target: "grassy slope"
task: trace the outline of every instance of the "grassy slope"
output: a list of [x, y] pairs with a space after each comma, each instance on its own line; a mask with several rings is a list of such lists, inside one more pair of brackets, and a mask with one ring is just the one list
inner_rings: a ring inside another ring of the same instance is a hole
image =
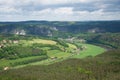
[[77, 47], [73, 44], [67, 43], [69, 47], [73, 49], [77, 49]]
[[80, 52], [80, 54], [78, 55], [73, 56], [73, 58], [84, 58], [90, 56], [95, 56], [104, 52], [105, 52], [105, 49], [98, 46], [93, 45], [89, 44], [80, 44], [80, 43], [77, 45], [81, 45], [85, 47], [86, 49]]
[[0, 74], [0, 80], [120, 80], [119, 73], [120, 75], [120, 69], [119, 65], [120, 61], [119, 60], [120, 54], [120, 50], [113, 50], [115, 51], [110, 51], [103, 54], [101, 54], [93, 58], [76, 59], [72, 59], [57, 63], [50, 65], [44, 66], [46, 65], [38, 66], [29, 66], [22, 68], [16, 69], [5, 71], [1, 71]]
[[[48, 52], [48, 56], [51, 57], [59, 57], [55, 60], [48, 59], [41, 61], [27, 64], [28, 65], [47, 65], [62, 61], [70, 58], [80, 58], [78, 59], [84, 58], [88, 56], [95, 56], [100, 54], [104, 52], [106, 50], [102, 48], [101, 47], [89, 44], [78, 44], [80, 45], [88, 47], [85, 49], [87, 50], [81, 51], [79, 55], [75, 55], [71, 57], [71, 54], [69, 53], [62, 52], [58, 50], [52, 50]], [[14, 68], [18, 68], [26, 66], [27, 65], [19, 65], [21, 66], [17, 66]], [[73, 46], [72, 43], [71, 45]], [[70, 47], [71, 49], [71, 46]]]
[[29, 40], [20, 40], [20, 43], [26, 45], [24, 46], [29, 46], [34, 43], [38, 43], [45, 44], [55, 45], [57, 43], [54, 41], [50, 40], [38, 39], [35, 39], [31, 40], [27, 41]]
[[[7, 66], [11, 66], [11, 64], [13, 64], [17, 62], [24, 62], [22, 61], [30, 60], [41, 57], [42, 56], [33, 56], [34, 57], [19, 58], [21, 59], [11, 60], [5, 60], [7, 59], [0, 60], [0, 68], [6, 67]], [[46, 54], [50, 57], [65, 58], [71, 55], [70, 54], [70, 53], [65, 52], [58, 50], [49, 50], [50, 47], [44, 47], [40, 49], [47, 50], [48, 54]], [[24, 46], [30, 46], [34, 43], [40, 43], [45, 44], [56, 45], [56, 44], [57, 42], [50, 40], [36, 39], [31, 40], [27, 41], [29, 40], [20, 40], [20, 42], [18, 42]], [[48, 64], [54, 62], [54, 61], [50, 59], [45, 59], [47, 60], [40, 61], [39, 64]], [[71, 48], [70, 49], [73, 47], [76, 47], [74, 45], [70, 44], [68, 45], [71, 46], [67, 49]], [[17, 67], [25, 66], [27, 64], [23, 65], [18, 65]], [[57, 46], [63, 47], [64, 46], [58, 45]], [[39, 62], [35, 62], [35, 65], [37, 63]], [[34, 63], [30, 63], [33, 64], [34, 64]], [[60, 61], [59, 59], [58, 61]]]
[[[43, 65], [47, 65], [52, 63], [61, 61], [67, 59], [71, 57], [71, 54], [69, 52], [65, 52], [58, 50], [49, 50], [49, 47], [45, 47], [42, 49], [46, 48], [44, 49], [49, 51], [47, 51], [47, 55], [50, 57], [57, 57], [57, 59], [55, 60], [48, 59], [41, 61], [27, 64], [28, 65], [39, 65], [39, 64]], [[104, 52], [106, 50], [100, 47], [89, 44], [80, 44], [79, 42], [80, 47], [81, 45], [86, 47], [87, 48], [79, 53], [81, 54], [77, 55], [76, 54], [71, 58], [84, 58], [88, 56], [95, 56]], [[31, 40], [33, 41], [22, 40], [21, 43], [25, 43], [22, 45], [29, 46], [33, 43], [38, 43], [47, 44], [56, 45], [56, 42], [51, 40], [36, 39]], [[10, 66], [10, 63], [21, 62], [25, 60], [28, 60], [33, 59], [38, 57], [40, 56], [36, 56], [34, 57], [30, 57], [24, 58], [13, 60], [1, 60], [0, 63], [0, 67]], [[70, 47], [66, 49], [69, 51], [78, 48], [73, 44], [67, 43], [69, 46]], [[26, 64], [25, 65], [24, 65], [15, 66], [19, 68], [20, 67], [26, 66]], [[63, 46], [59, 45], [57, 45], [61, 47]]]
[[51, 57], [58, 57], [56, 58], [66, 57], [70, 55], [70, 53], [63, 52], [58, 50], [51, 50], [49, 51], [48, 52], [48, 56]]
[[4, 60], [6, 59], [0, 60], [0, 67], [10, 66], [10, 64], [13, 64], [17, 62], [22, 62], [28, 60], [36, 59], [37, 58], [41, 58], [43, 56], [34, 56], [30, 57], [27, 57], [18, 59], [12, 60]]

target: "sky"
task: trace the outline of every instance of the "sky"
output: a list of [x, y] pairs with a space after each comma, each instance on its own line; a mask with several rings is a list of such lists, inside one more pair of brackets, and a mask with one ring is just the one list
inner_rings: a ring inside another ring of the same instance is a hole
[[57, 21], [88, 21], [105, 20], [120, 20], [120, 0], [0, 0], [0, 21], [18, 21], [35, 20], [40, 20]]

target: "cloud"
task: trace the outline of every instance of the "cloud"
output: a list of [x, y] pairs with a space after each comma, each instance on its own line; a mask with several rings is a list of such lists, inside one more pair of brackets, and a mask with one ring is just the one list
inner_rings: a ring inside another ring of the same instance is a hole
[[116, 20], [120, 20], [120, 5], [119, 7], [120, 0], [0, 0], [0, 21], [7, 20], [27, 20], [31, 19], [38, 20], [71, 20], [111, 20], [115, 19]]

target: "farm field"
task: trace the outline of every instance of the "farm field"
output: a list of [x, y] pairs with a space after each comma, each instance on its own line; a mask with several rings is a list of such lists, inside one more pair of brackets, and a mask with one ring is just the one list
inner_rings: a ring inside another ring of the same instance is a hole
[[27, 57], [13, 60], [4, 60], [6, 59], [0, 60], [0, 68], [3, 68], [4, 67], [13, 65], [17, 63], [21, 63], [27, 61], [37, 59], [39, 59], [45, 56], [33, 56], [31, 57]]
[[[72, 58], [76, 59], [74, 58], [80, 59], [85, 58], [89, 56], [92, 56], [93, 57], [98, 55], [106, 51], [105, 50], [105, 49], [98, 46], [92, 45], [93, 44], [88, 44], [84, 43], [86, 44], [79, 44], [80, 46], [83, 45], [81, 46], [86, 46], [86, 49], [82, 51], [78, 54], [72, 55], [72, 57], [70, 53], [67, 53], [56, 50], [53, 50], [48, 52], [48, 56], [51, 57], [57, 57], [57, 59], [53, 60], [49, 58], [49, 59], [44, 60], [32, 63], [26, 64], [29, 65], [47, 65], [51, 64], [65, 60]], [[15, 68], [25, 67], [27, 65], [19, 65], [21, 66], [16, 66]], [[96, 50], [98, 51], [94, 51], [94, 49]]]
[[89, 56], [93, 57], [102, 53], [106, 51], [105, 49], [98, 46], [97, 46], [90, 44], [83, 44], [79, 43], [77, 44], [81, 46], [81, 45], [86, 48], [85, 49], [85, 50], [79, 52], [81, 53], [72, 57], [74, 58], [84, 58]]
[[25, 45], [28, 46], [35, 43], [47, 44], [54, 45], [56, 44], [56, 42], [52, 40], [39, 39], [34, 39], [30, 40], [20, 40], [20, 43]]
[[[50, 63], [54, 60], [51, 60], [51, 58], [55, 58], [59, 59], [60, 58], [64, 58], [69, 56], [72, 54], [63, 51], [60, 49], [64, 49], [64, 46], [59, 44], [55, 44], [58, 42], [52, 40], [38, 39], [35, 39], [31, 40], [24, 40], [16, 41], [19, 43], [15, 44], [8, 44], [10, 45], [8, 46], [14, 46], [11, 48], [11, 47], [10, 48], [11, 50], [10, 49], [9, 51], [9, 47], [4, 49], [8, 51], [8, 52], [12, 52], [11, 51], [13, 49], [17, 47], [17, 50], [16, 49], [12, 51], [18, 52], [17, 51], [18, 49], [19, 54], [23, 54], [22, 55], [24, 58], [20, 58], [11, 60], [7, 59], [1, 59], [0, 62], [0, 69], [2, 69], [7, 66], [7, 67], [16, 66], [23, 65], [27, 65], [27, 64], [40, 61], [45, 62], [47, 61], [46, 65], [47, 64], [50, 62]], [[69, 50], [74, 47], [76, 48], [75, 45], [69, 43], [69, 46], [65, 49], [68, 50]], [[40, 54], [41, 51], [41, 49], [43, 53], [44, 51], [44, 55], [43, 56], [41, 55], [42, 56], [39, 55], [31, 56], [32, 53], [32, 55], [36, 54], [36, 52]], [[17, 55], [15, 52], [14, 56]], [[26, 57], [23, 56], [24, 54]], [[43, 58], [43, 60], [40, 59]], [[38, 49], [33, 49], [36, 48]], [[15, 45], [16, 47], [14, 47]], [[39, 50], [40, 52], [38, 52]], [[24, 48], [21, 48], [22, 47]], [[28, 47], [30, 48], [27, 48]], [[32, 49], [34, 50], [31, 50]], [[45, 59], [47, 60], [44, 60]]]
[[[18, 68], [23, 67], [29, 65], [47, 65], [62, 61], [70, 58], [80, 58], [78, 59], [84, 58], [90, 56], [95, 56], [104, 52], [106, 50], [102, 48], [101, 47], [90, 44], [84, 43], [77, 43], [78, 46], [75, 45], [70, 43], [64, 43], [69, 46], [67, 47], [63, 46], [65, 45], [60, 44], [59, 45], [57, 41], [50, 40], [40, 39], [33, 39], [31, 40], [20, 40], [18, 44], [12, 44], [14, 45], [18, 45], [19, 47], [19, 44], [23, 44], [21, 45], [27, 47], [31, 46], [34, 47], [36, 46], [36, 48], [40, 49], [46, 52], [46, 58], [44, 54], [44, 56], [30, 56], [22, 58], [19, 58], [14, 60], [10, 60], [4, 59], [0, 60], [0, 68], [2, 68], [2, 69], [7, 66], [7, 67], [11, 67]], [[79, 48], [85, 48], [82, 50], [77, 51], [78, 49]], [[50, 48], [54, 47], [53, 48], [53, 49]], [[44, 59], [39, 59], [42, 58]], [[33, 45], [34, 44], [36, 45]]]

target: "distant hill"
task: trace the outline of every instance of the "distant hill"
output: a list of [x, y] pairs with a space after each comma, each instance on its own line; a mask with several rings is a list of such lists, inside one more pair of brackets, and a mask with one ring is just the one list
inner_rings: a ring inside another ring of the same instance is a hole
[[73, 33], [71, 34], [76, 33], [103, 33], [110, 32], [115, 33], [120, 32], [120, 21], [89, 21], [83, 22], [75, 21], [77, 22], [72, 21], [66, 22], [68, 21], [23, 21], [19, 22], [0, 22], [0, 34], [11, 34], [26, 35], [34, 35], [47, 36], [51, 36], [67, 33]]

